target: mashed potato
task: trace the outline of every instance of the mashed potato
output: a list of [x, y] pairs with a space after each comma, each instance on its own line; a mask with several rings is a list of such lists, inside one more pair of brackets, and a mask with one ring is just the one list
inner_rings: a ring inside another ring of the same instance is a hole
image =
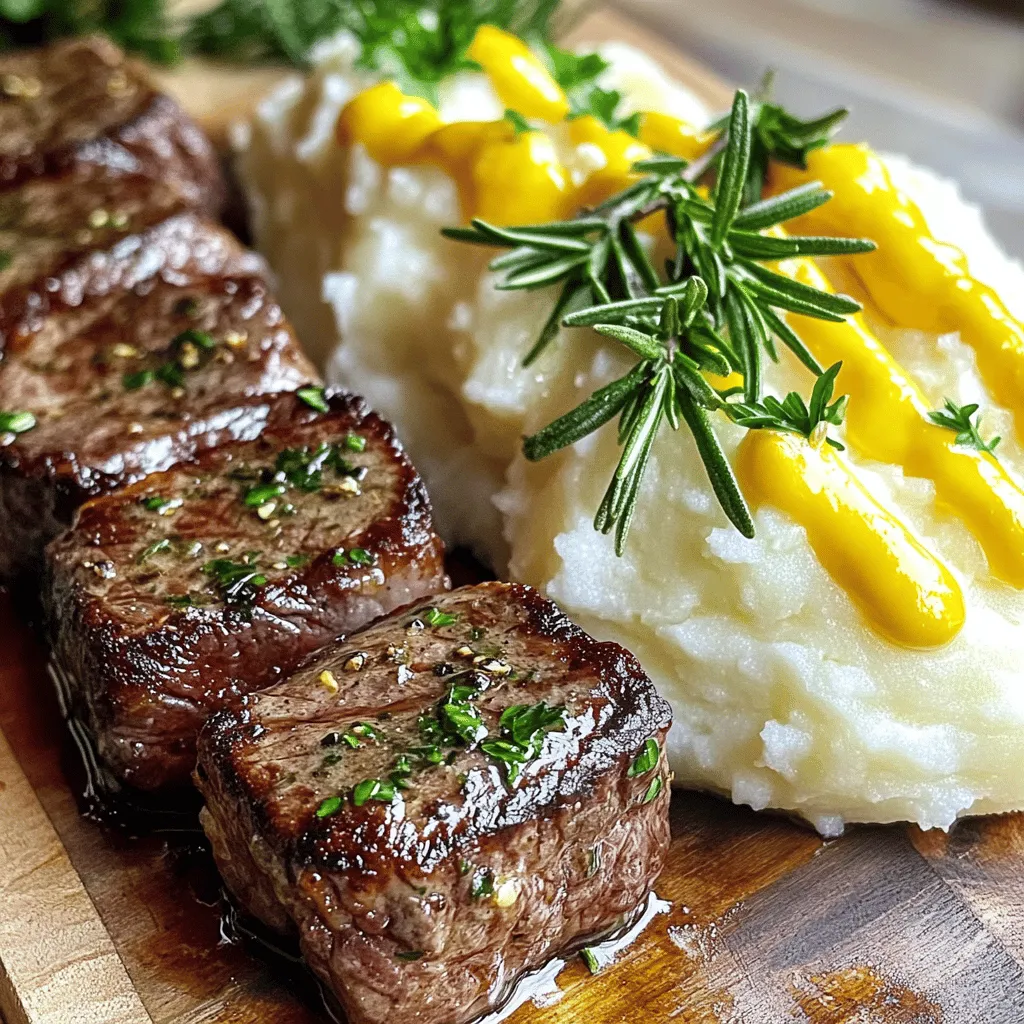
[[[978, 543], [957, 520], [936, 506], [932, 484], [850, 456], [863, 474], [955, 571], [968, 603], [967, 625], [950, 645], [927, 653], [900, 649], [879, 638], [819, 564], [800, 525], [769, 509], [756, 514], [757, 537], [746, 541], [724, 519], [687, 432], [664, 432], [658, 440], [624, 558], [590, 525], [618, 455], [611, 428], [536, 466], [520, 456], [520, 440], [625, 371], [622, 355], [587, 332], [564, 332], [537, 364], [525, 371], [520, 364], [551, 308], [551, 294], [496, 291], [485, 265], [489, 253], [441, 238], [439, 228], [461, 220], [455, 186], [441, 171], [422, 167], [382, 169], [360, 148], [339, 148], [332, 131], [339, 109], [367, 83], [353, 67], [356, 46], [344, 36], [320, 48], [312, 78], [289, 81], [261, 104], [253, 123], [237, 133], [240, 167], [251, 200], [257, 243], [279, 274], [282, 303], [332, 381], [354, 388], [395, 423], [430, 488], [441, 528], [450, 543], [470, 545], [500, 572], [540, 587], [592, 633], [630, 646], [675, 708], [670, 754], [678, 784], [716, 790], [755, 808], [783, 808], [803, 815], [826, 834], [837, 834], [848, 821], [912, 820], [925, 827], [948, 827], [959, 815], [1024, 808], [1024, 594], [993, 579]], [[954, 335], [937, 337], [873, 326], [937, 408], [945, 397], [983, 403], [986, 432], [1004, 435], [999, 457], [1016, 472], [1024, 467], [1009, 414], [993, 405], [977, 375], [973, 353]], [[1024, 271], [1004, 258], [952, 187], [894, 158], [889, 168], [944, 237], [967, 250], [973, 272], [1019, 305], [1024, 299]], [[635, 109], [659, 110], [700, 123], [707, 112], [643, 55], [620, 44], [601, 48], [612, 64], [605, 75]], [[465, 73], [445, 84], [440, 110], [446, 119], [500, 117], [501, 107], [483, 76]], [[806, 373], [786, 360], [768, 372], [767, 385], [775, 394], [810, 387]], [[582, 176], [595, 156], [562, 140], [563, 159]], [[724, 421], [715, 424], [727, 452], [733, 452], [743, 432]]]

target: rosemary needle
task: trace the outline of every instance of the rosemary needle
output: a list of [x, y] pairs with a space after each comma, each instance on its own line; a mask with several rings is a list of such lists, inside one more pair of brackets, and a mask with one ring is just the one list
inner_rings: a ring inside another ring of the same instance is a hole
[[[543, 459], [618, 418], [619, 461], [595, 515], [595, 529], [614, 534], [616, 552], [622, 554], [656, 436], [665, 428], [689, 430], [715, 493], [728, 518], [744, 536], [754, 536], [752, 516], [711, 423], [716, 410], [746, 429], [775, 429], [842, 447], [827, 431], [842, 422], [847, 398], [833, 396], [840, 365], [821, 368], [782, 313], [839, 322], [861, 307], [847, 296], [820, 291], [778, 273], [769, 264], [784, 258], [855, 254], [874, 250], [874, 243], [857, 239], [766, 235], [761, 233], [826, 203], [832, 195], [816, 182], [764, 200], [750, 183], [763, 180], [764, 168], [752, 166], [765, 153], [796, 161], [827, 140], [838, 122], [838, 113], [805, 123], [763, 100], [753, 101], [740, 89], [728, 118], [720, 124], [721, 142], [695, 165], [663, 154], [635, 165], [639, 181], [576, 219], [507, 229], [477, 219], [467, 228], [445, 229], [448, 237], [508, 250], [490, 262], [502, 289], [527, 290], [559, 286], [554, 308], [524, 362], [530, 365], [555, 341], [560, 326], [592, 328], [637, 358], [630, 371], [524, 441], [524, 455], [531, 460]], [[763, 393], [764, 358], [778, 359], [777, 343], [787, 347], [816, 378], [808, 401], [795, 391], [781, 400]], [[675, 254], [663, 272], [654, 267], [633, 225], [655, 211], [663, 211]], [[717, 390], [708, 382], [707, 373], [740, 378], [741, 386]]]

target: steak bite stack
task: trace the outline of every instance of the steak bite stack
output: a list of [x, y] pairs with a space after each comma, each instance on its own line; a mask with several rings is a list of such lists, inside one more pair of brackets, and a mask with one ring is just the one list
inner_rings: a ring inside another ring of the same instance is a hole
[[18, 310], [33, 312], [33, 304], [47, 297], [47, 279], [56, 276], [82, 254], [101, 250], [185, 210], [216, 216], [225, 193], [217, 157], [208, 140], [172, 99], [156, 91], [143, 70], [108, 41], [94, 38], [64, 41], [40, 50], [8, 53], [0, 57], [0, 310], [0, 348], [17, 341]]
[[0, 409], [31, 414], [33, 427], [0, 438], [0, 577], [10, 579], [36, 572], [44, 544], [64, 526], [81, 501], [168, 467], [222, 441], [256, 437], [267, 415], [266, 396], [318, 380], [261, 275], [262, 263], [220, 228], [187, 214], [170, 219], [105, 251], [78, 258], [56, 279], [36, 323], [18, 328], [19, 343], [9, 346], [0, 365]]
[[74, 714], [89, 725], [102, 758], [120, 780], [145, 790], [187, 784], [195, 762], [195, 736], [209, 713], [286, 676], [311, 650], [409, 601], [447, 587], [442, 547], [432, 528], [429, 505], [423, 486], [387, 425], [357, 399], [343, 394], [324, 399], [319, 390], [308, 396], [323, 412], [292, 393], [278, 396], [265, 407], [261, 434], [254, 440], [221, 445], [198, 458], [83, 505], [72, 528], [50, 545], [45, 600], [56, 665], [64, 679]]
[[157, 92], [141, 69], [108, 42], [89, 38], [0, 57], [0, 583], [39, 576], [43, 545], [68, 522], [80, 501], [157, 472], [222, 441], [256, 437], [267, 411], [263, 396], [319, 381], [266, 286], [264, 263], [204, 215], [218, 210], [224, 191], [216, 156], [208, 141], [173, 101]]
[[500, 1004], [515, 981], [553, 956], [628, 922], [659, 872], [668, 846], [668, 773], [662, 749], [671, 714], [632, 655], [613, 643], [598, 644], [529, 587], [495, 583], [465, 588], [403, 610], [328, 649], [288, 679], [211, 718], [200, 736], [197, 782], [207, 803], [202, 817], [224, 879], [243, 907], [279, 931], [296, 931], [305, 959], [336, 995], [350, 1024], [461, 1024]]
[[325, 393], [268, 288], [263, 263], [207, 217], [218, 208], [223, 190], [212, 149], [193, 124], [109, 43], [86, 39], [0, 60], [0, 583], [37, 577], [45, 559], [44, 612], [65, 709], [90, 731], [101, 759], [119, 783], [165, 796], [195, 777], [207, 803], [202, 817], [226, 881], [244, 907], [274, 928], [297, 933], [308, 963], [337, 995], [351, 1024], [461, 1024], [502, 1003], [517, 980], [549, 959], [630, 922], [660, 870], [669, 844], [667, 770], [662, 748], [670, 712], [632, 656], [615, 644], [597, 644], [530, 588], [492, 583], [450, 592], [425, 490], [388, 426], [354, 396]]

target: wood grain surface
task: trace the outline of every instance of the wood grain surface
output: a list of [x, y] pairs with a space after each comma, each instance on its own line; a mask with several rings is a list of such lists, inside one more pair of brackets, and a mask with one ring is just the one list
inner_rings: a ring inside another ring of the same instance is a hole
[[2, 734], [0, 738], [0, 999], [8, 1024], [38, 1024], [67, 1018], [69, 992], [75, 993], [75, 1020], [87, 1024], [106, 1022], [121, 1024], [150, 1024], [150, 1020], [63, 845]]
[[[558, 977], [559, 995], [516, 1010], [510, 1024], [786, 1024], [1024, 1024], [1024, 816], [963, 821], [949, 836], [900, 827], [858, 829], [827, 843], [801, 825], [738, 808], [714, 797], [676, 792], [672, 807], [673, 845], [669, 864], [656, 889], [670, 905], [614, 963], [594, 978], [575, 960]], [[76, 796], [82, 781], [44, 669], [43, 651], [25, 620], [27, 611], [0, 597], [0, 726], [21, 769], [0, 737], [0, 957], [8, 976], [0, 979], [0, 1007], [11, 1024], [121, 1024], [313, 1024], [324, 1020], [313, 986], [223, 939], [218, 880], [203, 845], [188, 833], [134, 839], [82, 817]], [[172, 86], [216, 133], [250, 104], [273, 73], [249, 76], [191, 71]], [[716, 106], [724, 106], [729, 93], [719, 82], [620, 19], [598, 13], [573, 32], [577, 39], [627, 38], [644, 46]]]

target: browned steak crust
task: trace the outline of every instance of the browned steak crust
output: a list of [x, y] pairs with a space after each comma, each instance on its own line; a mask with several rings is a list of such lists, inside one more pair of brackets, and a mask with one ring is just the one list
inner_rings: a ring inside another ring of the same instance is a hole
[[224, 188], [215, 151], [201, 131], [171, 98], [158, 92], [140, 64], [126, 58], [117, 46], [102, 37], [63, 40], [41, 49], [13, 51], [0, 56], [0, 189], [11, 190], [35, 178], [64, 177], [68, 185], [87, 186], [103, 180], [162, 182], [178, 209], [199, 209], [216, 214], [223, 198]]
[[[632, 655], [613, 643], [598, 644], [529, 587], [493, 583], [461, 589], [404, 610], [331, 647], [283, 682], [210, 719], [200, 737], [197, 782], [207, 803], [202, 818], [227, 885], [249, 911], [277, 929], [296, 929], [305, 958], [339, 998], [350, 1024], [461, 1024], [497, 1005], [517, 978], [566, 948], [617, 926], [641, 903], [662, 866], [669, 842], [667, 766], [661, 750], [671, 714]], [[559, 720], [532, 734], [525, 715], [542, 703]]]
[[96, 38], [61, 42], [41, 50], [14, 52], [0, 58], [0, 350], [17, 344], [24, 332], [36, 331], [50, 306], [80, 302], [76, 276], [93, 251], [100, 253], [181, 212], [217, 213], [224, 189], [216, 154], [203, 134], [172, 99], [157, 92], [143, 71], [109, 42]]
[[10, 579], [36, 571], [43, 546], [69, 519], [80, 502], [168, 467], [222, 441], [256, 437], [267, 414], [265, 395], [297, 388], [318, 379], [261, 276], [262, 263], [221, 228], [186, 213], [82, 258], [65, 269], [46, 294], [25, 305], [15, 344], [9, 346], [0, 365], [0, 409], [32, 413], [36, 425], [20, 434], [0, 434], [0, 577]]
[[356, 398], [342, 394], [331, 396], [326, 414], [315, 410], [293, 394], [271, 398], [262, 433], [256, 440], [222, 445], [197, 459], [82, 506], [74, 526], [48, 549], [47, 619], [54, 655], [72, 691], [73, 708], [94, 733], [100, 755], [121, 780], [144, 789], [187, 784], [195, 762], [195, 735], [209, 713], [286, 676], [309, 651], [411, 600], [446, 587], [442, 545], [434, 533], [427, 494], [389, 427]]

